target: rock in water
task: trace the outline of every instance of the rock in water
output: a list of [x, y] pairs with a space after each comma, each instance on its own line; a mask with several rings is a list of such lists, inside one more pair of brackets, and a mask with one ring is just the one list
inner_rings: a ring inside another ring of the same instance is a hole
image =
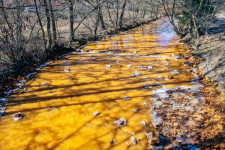
[[141, 109], [138, 108], [133, 111], [135, 113], [136, 113]]
[[125, 100], [129, 100], [132, 99], [128, 96], [125, 96], [124, 98]]
[[13, 115], [13, 119], [16, 121], [21, 119], [24, 118], [24, 114], [23, 114], [19, 112], [20, 113], [16, 113]]
[[153, 66], [147, 66], [148, 71], [149, 70], [153, 69]]
[[152, 138], [152, 132], [148, 132], [150, 133], [145, 133], [145, 135], [146, 135], [148, 140], [151, 140]]
[[130, 146], [130, 144], [126, 141], [127, 146]]
[[151, 140], [149, 142], [150, 145], [153, 146], [160, 146], [160, 136], [158, 132], [156, 131], [154, 132], [153, 132]]
[[99, 111], [95, 111], [97, 112], [94, 112], [95, 117], [96, 116], [100, 114]]
[[120, 118], [119, 120], [115, 121], [115, 123], [118, 127], [122, 127], [126, 126], [127, 122], [128, 121], [124, 118]]
[[66, 68], [65, 67], [64, 72], [70, 72], [70, 69], [68, 68]]
[[147, 125], [145, 121], [139, 122], [143, 125], [146, 126]]
[[137, 141], [133, 135], [131, 138], [131, 144], [136, 145], [137, 145]]
[[47, 83], [45, 82], [43, 82], [42, 85], [47, 85]]
[[116, 141], [116, 139], [111, 139], [110, 142], [112, 144], [114, 144]]
[[129, 67], [129, 68], [133, 66], [131, 64], [126, 66]]

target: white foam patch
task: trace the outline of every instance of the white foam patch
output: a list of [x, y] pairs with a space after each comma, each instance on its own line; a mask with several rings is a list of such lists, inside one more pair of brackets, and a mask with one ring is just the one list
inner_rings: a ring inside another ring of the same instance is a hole
[[93, 113], [95, 116], [96, 116], [100, 114], [99, 111], [97, 111]]
[[170, 74], [180, 74], [180, 72], [176, 70], [174, 70], [170, 72], [172, 73]]
[[165, 66], [169, 66], [169, 64], [167, 63], [165, 64], [163, 65]]
[[145, 121], [139, 122], [143, 125], [146, 126], [147, 125]]
[[161, 118], [159, 117], [154, 117], [153, 116], [152, 121], [153, 126], [157, 127], [156, 126], [161, 124], [163, 122]]
[[147, 66], [147, 68], [148, 70], [153, 69], [153, 66]]
[[15, 91], [17, 91], [17, 89], [12, 89], [6, 92], [5, 93], [5, 97], [7, 97], [12, 93]]
[[199, 104], [199, 100], [198, 99], [194, 99], [189, 102], [192, 106], [197, 106]]
[[184, 104], [174, 103], [173, 102], [172, 109], [176, 109], [174, 110], [178, 109], [182, 109], [180, 110], [185, 109], [185, 105]]
[[33, 72], [29, 74], [25, 76], [25, 77], [29, 79], [30, 77], [31, 76], [37, 73], [38, 72]]
[[144, 73], [138, 73], [136, 70], [134, 73], [133, 71], [133, 76], [136, 77], [144, 75]]
[[3, 104], [7, 104], [8, 102], [9, 101], [5, 98], [0, 98], [0, 100]]
[[163, 102], [162, 104], [162, 101], [156, 101], [155, 103], [154, 101], [154, 105], [156, 108], [160, 108], [158, 107], [162, 106]]
[[154, 94], [159, 97], [159, 98], [163, 100], [167, 98], [169, 98], [169, 94], [168, 94], [165, 92], [171, 89], [167, 88], [163, 85], [163, 88], [159, 88], [159, 89], [153, 91], [153, 95]]
[[62, 58], [62, 57], [70, 55], [77, 52], [80, 52], [80, 50], [76, 49], [75, 52], [70, 52], [66, 54], [64, 54], [58, 57], [61, 58]]
[[43, 68], [52, 63], [54, 62], [52, 61], [48, 62], [47, 62], [41, 65], [39, 65], [41, 66], [35, 69], [38, 70], [39, 70]]
[[184, 90], [190, 90], [188, 91], [193, 92], [200, 91], [200, 88], [204, 86], [203, 85], [199, 83], [196, 82], [192, 83], [194, 85], [190, 86], [179, 86], [175, 88], [180, 88]]
[[2, 107], [0, 107], [0, 116], [3, 116], [5, 112], [6, 109]]

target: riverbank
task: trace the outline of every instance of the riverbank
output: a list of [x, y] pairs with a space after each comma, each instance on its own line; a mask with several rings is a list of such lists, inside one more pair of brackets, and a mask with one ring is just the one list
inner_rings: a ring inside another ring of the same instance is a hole
[[198, 46], [194, 46], [194, 54], [201, 57], [201, 61], [199, 65], [199, 69], [201, 70], [201, 74], [206, 77], [206, 80], [215, 82], [216, 84], [217, 89], [223, 93], [225, 93], [225, 31], [225, 16], [224, 14], [224, 19], [218, 19], [210, 29], [208, 35], [204, 35], [200, 37], [199, 42], [200, 43]]
[[225, 124], [224, 125], [225, 119], [224, 121], [225, 115], [225, 57], [225, 15], [219, 14], [216, 22], [210, 27], [208, 35], [204, 35], [200, 37], [199, 41], [199, 45], [193, 47], [193, 54], [199, 58], [200, 62], [198, 65], [199, 74], [205, 78], [202, 81], [204, 86], [202, 89], [204, 96], [206, 100], [205, 109], [206, 114], [204, 121], [201, 123], [205, 126], [202, 129], [202, 133], [201, 138], [203, 139], [201, 149], [225, 149], [225, 134], [224, 130]]
[[225, 134], [224, 129], [225, 123], [224, 125], [225, 120], [224, 119], [225, 97], [224, 93], [221, 93], [219, 88], [218, 90], [216, 82], [208, 81], [205, 77], [202, 81], [202, 82], [204, 86], [202, 89], [206, 102], [204, 110], [205, 114], [204, 119], [201, 124], [201, 135], [200, 133], [201, 140], [201, 144], [200, 149], [204, 150], [215, 149], [225, 149]]

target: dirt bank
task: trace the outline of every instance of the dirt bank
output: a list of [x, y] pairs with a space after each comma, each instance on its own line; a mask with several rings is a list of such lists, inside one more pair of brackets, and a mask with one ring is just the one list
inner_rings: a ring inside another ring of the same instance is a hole
[[202, 122], [202, 126], [201, 131], [202, 129], [201, 140], [202, 144], [200, 149], [225, 149], [225, 134], [224, 130], [225, 124], [224, 126], [225, 106], [225, 11], [217, 15], [217, 20], [213, 26], [209, 30], [208, 35], [200, 36], [199, 46], [193, 46], [194, 52], [197, 56], [200, 56], [201, 61], [198, 66], [199, 68], [199, 74], [205, 77], [202, 81], [204, 88], [202, 88], [206, 101], [205, 108], [206, 115], [204, 121]]
[[200, 39], [199, 43], [200, 43], [196, 48], [194, 45], [194, 53], [203, 58], [202, 59], [202, 60], [200, 64], [199, 63], [199, 68], [204, 76], [206, 77], [208, 81], [212, 81], [216, 83], [219, 90], [223, 93], [225, 93], [225, 11], [223, 16], [223, 14], [218, 15], [218, 19], [215, 23], [209, 30], [209, 31], [208, 35], [201, 36]]

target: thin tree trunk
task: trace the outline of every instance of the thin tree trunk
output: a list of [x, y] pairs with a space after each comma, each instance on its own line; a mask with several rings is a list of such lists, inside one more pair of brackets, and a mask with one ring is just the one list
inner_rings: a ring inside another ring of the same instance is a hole
[[195, 35], [194, 33], [196, 41], [197, 45], [199, 44], [199, 33], [198, 29], [194, 15], [192, 13], [192, 17], [194, 28]]
[[69, 0], [69, 8], [70, 22], [70, 44], [73, 44], [71, 43], [75, 40], [74, 33], [74, 19], [73, 10], [74, 12], [73, 5], [74, 5], [73, 0]]
[[113, 25], [114, 27], [115, 25], [112, 18], [110, 11], [110, 6], [106, 5], [108, 6], [107, 9], [108, 15], [110, 19], [110, 21]]
[[17, 11], [16, 14], [16, 36], [17, 48], [21, 43], [21, 36], [22, 32], [21, 27], [21, 16], [20, 12], [21, 14], [20, 9], [20, 5], [19, 0], [16, 0]]
[[121, 13], [119, 21], [119, 27], [122, 28], [122, 27], [123, 23], [122, 25], [123, 21], [123, 18], [126, 6], [127, 0], [124, 0], [124, 3], [123, 4]]
[[163, 8], [165, 12], [168, 17], [169, 20], [173, 27], [173, 29], [176, 33], [178, 35], [183, 36], [176, 25], [174, 18], [175, 11], [176, 7], [175, 9], [176, 0], [173, 0], [173, 6], [171, 12], [171, 15], [170, 13], [169, 9], [168, 11], [167, 9], [165, 5], [166, 5], [166, 4], [165, 0], [162, 0], [162, 2]]
[[95, 39], [97, 39], [97, 35], [98, 27], [100, 19], [98, 15], [96, 18], [96, 23], [94, 31], [94, 35]]
[[9, 22], [8, 19], [7, 13], [5, 12], [3, 0], [1, 2], [1, 4], [3, 8], [0, 9], [3, 11], [3, 15], [9, 29], [12, 30]]
[[103, 17], [101, 5], [99, 1], [99, 0], [98, 1], [98, 13], [101, 24], [102, 29], [104, 29], [105, 31], [106, 28]]
[[119, 0], [115, 1], [117, 2], [117, 6], [116, 17], [116, 29], [118, 27], [119, 15]]
[[[8, 28], [11, 32], [8, 36], [8, 33], [9, 33], [7, 29], [5, 29], [6, 31], [6, 37], [5, 35], [6, 39], [5, 41], [7, 45], [8, 47], [10, 45], [9, 40], [10, 37], [14, 42], [15, 40], [13, 34], [13, 28], [10, 24], [8, 19], [7, 12], [6, 12], [4, 7], [4, 3], [5, 2], [1, 1], [2, 8], [1, 9], [3, 13], [4, 19], [6, 21]], [[11, 53], [11, 57], [10, 57], [13, 63], [17, 62], [16, 61], [16, 58], [14, 52], [15, 51], [11, 48], [9, 49]], [[10, 34], [13, 36], [9, 36]]]
[[[37, 6], [37, 2], [38, 1], [34, 0], [36, 11], [36, 13], [40, 27], [42, 32], [42, 36], [44, 43], [44, 48], [46, 49], [47, 42], [46, 42], [44, 29], [43, 26], [40, 16], [39, 11]], [[44, 55], [44, 50], [43, 53]]]
[[53, 33], [53, 40], [55, 46], [57, 42], [57, 38], [56, 29], [55, 18], [52, 6], [52, 0], [49, 0], [49, 5], [51, 16], [52, 29]]
[[47, 21], [47, 28], [48, 38], [47, 47], [46, 45], [47, 49], [51, 49], [52, 45], [52, 41], [51, 30], [51, 21], [50, 17], [49, 8], [46, 0], [43, 0], [45, 6], [45, 10]]

